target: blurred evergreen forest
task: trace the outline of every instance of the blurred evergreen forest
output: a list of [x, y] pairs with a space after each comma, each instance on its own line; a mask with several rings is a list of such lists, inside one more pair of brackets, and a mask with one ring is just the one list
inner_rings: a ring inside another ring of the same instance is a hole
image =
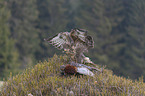
[[73, 28], [80, 28], [88, 30], [90, 35], [93, 36], [95, 43], [95, 47], [85, 54], [90, 57], [96, 64], [105, 65], [110, 69], [112, 69], [115, 74], [133, 79], [136, 79], [141, 76], [145, 76], [145, 0], [83, 0], [23, 0], [0, 0], [0, 76], [1, 80], [6, 77], [11, 73], [16, 74], [21, 71], [27, 67], [33, 66], [39, 61], [47, 60], [48, 57], [52, 57], [55, 53], [58, 54], [62, 54], [62, 52], [56, 49], [43, 40], [44, 39], [52, 36], [60, 32], [69, 31]]

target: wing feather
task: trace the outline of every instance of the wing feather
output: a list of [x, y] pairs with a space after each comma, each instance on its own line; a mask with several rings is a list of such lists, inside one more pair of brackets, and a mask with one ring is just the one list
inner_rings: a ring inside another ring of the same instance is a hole
[[47, 41], [54, 46], [60, 50], [66, 47], [65, 45], [67, 44], [68, 46], [70, 43], [69, 37], [70, 39], [69, 34], [68, 32], [62, 32], [56, 35], [51, 38], [45, 39]]
[[82, 29], [76, 29], [75, 33], [76, 31], [77, 33], [78, 38], [84, 42], [85, 42], [85, 39], [87, 35], [87, 31], [85, 31]]
[[86, 40], [85, 40], [88, 47], [89, 48], [93, 48], [94, 46], [94, 42], [92, 37], [88, 35], [87, 37], [86, 35]]

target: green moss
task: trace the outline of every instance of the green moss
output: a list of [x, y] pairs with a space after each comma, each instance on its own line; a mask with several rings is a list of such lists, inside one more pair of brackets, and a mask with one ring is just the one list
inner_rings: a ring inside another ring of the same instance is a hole
[[10, 79], [4, 85], [0, 94], [0, 95], [5, 96], [15, 96], [13, 95], [20, 96], [26, 96], [31, 93], [32, 95], [37, 96], [58, 96], [56, 95], [63, 96], [69, 96], [73, 95], [77, 96], [82, 95], [97, 96], [95, 95], [106, 96], [112, 96], [116, 95], [125, 96], [132, 96], [130, 95], [137, 96], [141, 96], [145, 95], [145, 83], [143, 83], [143, 77], [142, 79], [141, 77], [139, 81], [132, 81], [132, 80], [121, 77], [116, 76], [112, 74], [112, 71], [108, 70], [105, 69], [102, 73], [95, 73], [96, 76], [94, 78], [92, 77], [87, 76], [75, 77], [77, 76], [66, 77], [60, 76], [60, 66], [64, 64], [67, 60], [66, 56], [59, 56], [59, 58], [56, 54], [55, 56], [47, 61], [45, 61], [42, 63], [38, 63], [35, 67], [30, 69], [26, 69], [23, 73], [18, 75], [14, 77], [10, 77]]

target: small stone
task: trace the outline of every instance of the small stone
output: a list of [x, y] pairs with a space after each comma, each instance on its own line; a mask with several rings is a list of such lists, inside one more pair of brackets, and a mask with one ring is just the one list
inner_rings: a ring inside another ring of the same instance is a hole
[[72, 91], [70, 91], [69, 94], [70, 96], [74, 96], [74, 92]]
[[28, 95], [29, 96], [33, 96], [30, 92]]
[[94, 84], [97, 84], [99, 82], [95, 81]]

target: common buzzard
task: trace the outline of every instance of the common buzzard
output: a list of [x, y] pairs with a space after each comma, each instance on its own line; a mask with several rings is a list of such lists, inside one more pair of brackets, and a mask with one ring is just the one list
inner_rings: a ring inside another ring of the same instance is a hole
[[72, 29], [71, 32], [63, 32], [59, 33], [56, 35], [50, 38], [46, 39], [45, 40], [47, 41], [58, 49], [61, 50], [65, 51], [70, 57], [72, 61], [74, 61], [78, 63], [80, 63], [84, 62], [84, 57], [85, 59], [84, 52], [88, 52], [88, 48], [89, 49], [94, 47], [94, 42], [92, 37], [88, 35], [86, 30], [82, 29], [74, 28], [76, 29]]

